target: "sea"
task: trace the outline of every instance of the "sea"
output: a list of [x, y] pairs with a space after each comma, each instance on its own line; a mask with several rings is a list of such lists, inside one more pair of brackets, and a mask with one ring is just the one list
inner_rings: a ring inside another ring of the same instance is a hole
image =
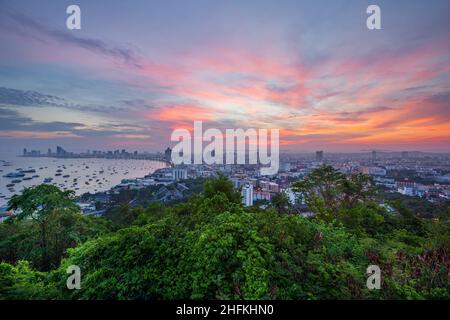
[[[106, 191], [119, 184], [124, 179], [130, 179], [139, 178], [152, 173], [158, 169], [164, 168], [168, 165], [164, 162], [149, 160], [119, 159], [79, 159], [40, 157], [0, 156], [0, 207], [6, 206], [9, 199], [15, 194], [20, 194], [23, 189], [27, 187], [32, 187], [43, 183], [46, 178], [51, 181], [46, 183], [57, 185], [61, 190], [73, 190], [77, 196], [88, 192], [93, 193]], [[22, 171], [26, 171], [25, 176], [21, 177], [8, 178], [3, 176], [8, 174]]]

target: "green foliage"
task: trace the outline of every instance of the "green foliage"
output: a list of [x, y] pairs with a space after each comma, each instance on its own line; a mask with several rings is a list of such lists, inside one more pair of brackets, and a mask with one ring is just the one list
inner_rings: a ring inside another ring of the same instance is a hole
[[30, 217], [39, 221], [45, 220], [47, 215], [51, 214], [55, 210], [64, 211], [68, 212], [78, 210], [74, 202], [74, 191], [61, 191], [58, 187], [51, 185], [43, 184], [36, 187], [30, 188], [25, 188], [20, 195], [15, 195], [8, 201], [8, 210], [15, 210], [19, 213], [15, 217], [19, 219], [24, 219]]
[[0, 261], [15, 263], [20, 260], [28, 260], [32, 266], [40, 270], [45, 271], [58, 267], [62, 258], [65, 254], [67, 248], [74, 247], [92, 237], [108, 232], [109, 226], [107, 222], [99, 218], [88, 217], [81, 214], [75, 204], [72, 192], [64, 192], [53, 186], [47, 185], [41, 185], [34, 188], [25, 189], [22, 195], [13, 197], [9, 203], [10, 208], [19, 213], [0, 225]]
[[225, 176], [219, 173], [218, 177], [207, 180], [204, 185], [204, 193], [205, 197], [211, 197], [217, 193], [221, 193], [225, 195], [230, 202], [239, 203], [241, 202], [241, 197], [239, 193], [235, 190], [233, 185], [229, 179]]
[[30, 267], [28, 262], [24, 261], [19, 261], [16, 266], [11, 265], [7, 263], [0, 263], [0, 300], [8, 299], [23, 300], [33, 300], [48, 299], [57, 296], [57, 290], [54, 284], [49, 279], [48, 274], [41, 272], [33, 271]]
[[[396, 214], [390, 213], [371, 200], [373, 191], [370, 181], [362, 175], [347, 177], [324, 166], [297, 187], [308, 195], [309, 202], [318, 213], [317, 218], [306, 218], [291, 214], [283, 214], [286, 207], [282, 196], [267, 209], [241, 207], [239, 195], [224, 176], [206, 181], [203, 194], [191, 197], [189, 201], [168, 207], [158, 203], [151, 203], [145, 208], [118, 207], [116, 217], [122, 224], [116, 232], [91, 236], [66, 214], [54, 216], [48, 212], [48, 226], [56, 222], [54, 235], [73, 234], [76, 241], [57, 269], [50, 272], [33, 271], [27, 262], [19, 262], [15, 265], [0, 263], [0, 297], [6, 299], [36, 299], [45, 298], [68, 299], [450, 299], [450, 286], [448, 280], [450, 265], [448, 215], [432, 221], [425, 221], [398, 205]], [[23, 248], [36, 246], [19, 234], [34, 228], [35, 239], [39, 239], [39, 226], [31, 219], [0, 225], [0, 234], [14, 234], [17, 238], [7, 240], [10, 245], [15, 240], [21, 245], [9, 253], [0, 241], [1, 254], [14, 255], [14, 251], [29, 252]], [[366, 268], [372, 264], [380, 266], [382, 273], [382, 290], [368, 290], [366, 286]], [[82, 274], [81, 290], [66, 290], [66, 268], [71, 265], [79, 265]], [[96, 225], [87, 223], [85, 227], [97, 230]], [[56, 206], [52, 212], [60, 212]]]
[[291, 211], [291, 207], [288, 196], [285, 192], [279, 192], [274, 195], [271, 200], [271, 204], [278, 212], [282, 214], [284, 213], [288, 213]]
[[324, 166], [315, 170], [307, 176], [304, 180], [296, 182], [293, 189], [302, 195], [308, 205], [308, 207], [322, 219], [329, 222], [333, 221], [336, 217], [336, 213], [343, 209], [353, 208], [362, 203], [370, 201], [374, 195], [375, 189], [371, 177], [360, 173], [348, 176], [342, 173], [330, 166]]

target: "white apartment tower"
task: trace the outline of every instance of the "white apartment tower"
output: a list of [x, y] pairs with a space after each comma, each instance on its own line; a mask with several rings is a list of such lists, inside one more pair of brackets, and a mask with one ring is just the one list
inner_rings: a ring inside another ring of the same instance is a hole
[[247, 184], [243, 186], [241, 191], [242, 199], [242, 203], [246, 206], [252, 206], [253, 204], [253, 185], [251, 184]]

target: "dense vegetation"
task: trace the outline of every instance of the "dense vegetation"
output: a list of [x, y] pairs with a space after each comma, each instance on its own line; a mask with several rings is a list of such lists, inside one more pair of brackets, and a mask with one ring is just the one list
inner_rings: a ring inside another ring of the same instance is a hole
[[[285, 195], [279, 194], [266, 209], [241, 207], [239, 195], [228, 180], [222, 176], [205, 181], [203, 192], [193, 196], [186, 202], [169, 206], [150, 201], [145, 207], [131, 208], [125, 204], [117, 210], [112, 219], [86, 217], [80, 214], [74, 206], [72, 193], [63, 193], [53, 186], [42, 185], [13, 198], [10, 203], [11, 208], [20, 209], [22, 213], [0, 225], [0, 299], [294, 299], [450, 299], [450, 237], [449, 210], [434, 219], [427, 220], [418, 216], [399, 202], [393, 203], [394, 212], [388, 211], [377, 203], [376, 191], [370, 178], [363, 175], [345, 176], [328, 166], [317, 170], [304, 180], [295, 184], [295, 188], [315, 214], [314, 218], [306, 218], [294, 213]], [[369, 290], [366, 286], [366, 268], [373, 263], [380, 266], [382, 273], [382, 290]], [[66, 268], [71, 265], [78, 265], [82, 270], [81, 290], [67, 290], [66, 285]]]

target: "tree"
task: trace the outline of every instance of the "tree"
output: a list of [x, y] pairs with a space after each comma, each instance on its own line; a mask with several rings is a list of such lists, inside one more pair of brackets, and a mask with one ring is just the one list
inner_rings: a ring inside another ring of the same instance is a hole
[[44, 272], [58, 266], [61, 259], [65, 254], [67, 248], [73, 247], [91, 237], [108, 232], [110, 226], [104, 219], [84, 216], [80, 213], [80, 209], [75, 203], [73, 192], [63, 191], [54, 186], [44, 184], [37, 187], [25, 189], [21, 195], [15, 195], [8, 203], [9, 209], [15, 211], [15, 216], [0, 226], [0, 252], [4, 261], [15, 262], [21, 259], [26, 259], [32, 262], [33, 266]]
[[211, 197], [218, 193], [223, 193], [227, 198], [230, 202], [237, 203], [241, 203], [241, 195], [235, 189], [231, 181], [227, 177], [220, 173], [217, 177], [209, 179], [205, 182], [204, 187], [204, 197]]
[[360, 173], [354, 174], [347, 176], [330, 166], [323, 166], [311, 172], [304, 180], [295, 183], [293, 190], [301, 195], [305, 200], [309, 208], [321, 218], [327, 221], [331, 221], [336, 218], [338, 212], [343, 209], [349, 209], [354, 208], [360, 204], [370, 201], [373, 197], [375, 192], [375, 188], [371, 177]]
[[[0, 299], [285, 299], [448, 299], [450, 295], [450, 283], [448, 279], [450, 267], [448, 214], [431, 222], [401, 211], [397, 214], [386, 214], [385, 210], [371, 199], [369, 190], [354, 190], [355, 185], [367, 186], [364, 177], [343, 177], [330, 171], [323, 190], [325, 197], [337, 205], [331, 222], [315, 218], [305, 218], [298, 215], [279, 214], [272, 206], [266, 209], [255, 207], [243, 208], [240, 202], [229, 201], [234, 197], [228, 180], [213, 178], [204, 194], [193, 197], [184, 203], [169, 206], [154, 204], [147, 208], [135, 208], [137, 216], [132, 225], [109, 233], [95, 236], [88, 241], [76, 240], [62, 260], [59, 268], [46, 272], [35, 271], [27, 262], [0, 263]], [[60, 248], [57, 244], [79, 238], [86, 233], [79, 230], [84, 224], [69, 222], [72, 216], [55, 209], [47, 215], [49, 235], [49, 249]], [[377, 264], [382, 271], [382, 290], [370, 290], [366, 288], [367, 265]], [[71, 265], [77, 265], [82, 269], [81, 290], [66, 290], [66, 268]], [[20, 228], [10, 222], [0, 225], [0, 236], [9, 232], [22, 232], [31, 225], [33, 230], [40, 230], [33, 219], [19, 220], [24, 225]], [[62, 234], [73, 234], [77, 237], [59, 238]], [[330, 189], [331, 184], [340, 187], [338, 191]], [[76, 214], [77, 219], [84, 216]]]
[[284, 192], [277, 192], [271, 199], [271, 204], [278, 212], [283, 214], [285, 213], [289, 213], [291, 207], [289, 199], [286, 193]]

